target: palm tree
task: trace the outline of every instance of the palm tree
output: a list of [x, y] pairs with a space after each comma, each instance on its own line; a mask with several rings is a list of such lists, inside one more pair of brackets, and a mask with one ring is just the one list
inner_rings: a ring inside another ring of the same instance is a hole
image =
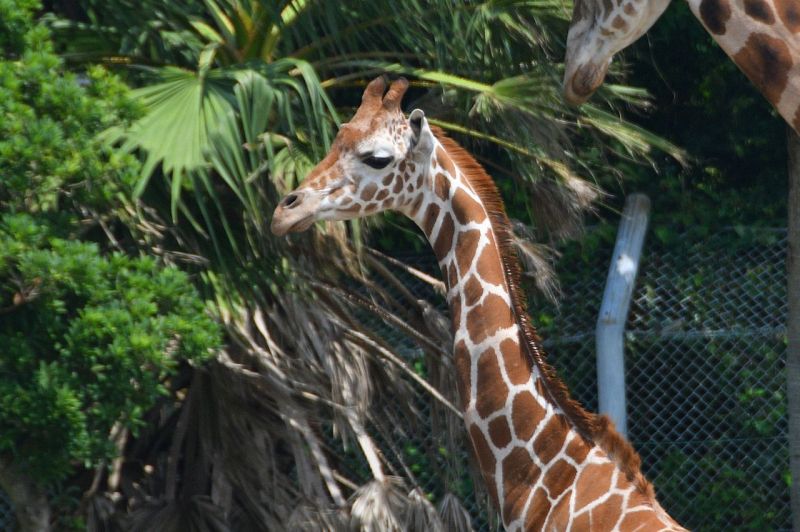
[[[451, 374], [449, 326], [438, 310], [440, 284], [424, 272], [390, 259], [368, 245], [376, 223], [327, 224], [287, 242], [270, 237], [267, 217], [279, 196], [296, 184], [327, 149], [339, 122], [350, 114], [367, 79], [381, 72], [410, 76], [412, 102], [471, 148], [506, 188], [520, 188], [526, 200], [514, 207], [533, 216], [537, 237], [554, 238], [571, 234], [596, 195], [595, 186], [580, 178], [608, 175], [609, 160], [646, 158], [654, 146], [680, 157], [674, 147], [618, 118], [615, 105], [646, 106], [645, 94], [629, 87], [606, 85], [599, 103], [572, 110], [560, 103], [561, 50], [570, 11], [566, 0], [360, 2], [208, 0], [180, 3], [79, 1], [79, 22], [62, 18], [52, 22], [68, 60], [123, 65], [144, 113], [131, 127], [105, 132], [107, 142], [144, 158], [143, 172], [124, 213], [142, 248], [196, 272], [228, 334], [228, 347], [208, 366], [187, 369], [171, 385], [184, 399], [180, 404], [166, 403], [152, 413], [149, 426], [124, 444], [124, 457], [86, 499], [90, 524], [97, 528], [118, 517], [136, 529], [224, 530], [335, 529], [348, 525], [369, 529], [464, 530], [472, 526], [463, 501], [475, 495], [464, 474], [465, 448]], [[402, 441], [416, 434], [429, 434], [424, 444], [409, 447]], [[413, 293], [406, 284], [413, 278], [426, 290]]]

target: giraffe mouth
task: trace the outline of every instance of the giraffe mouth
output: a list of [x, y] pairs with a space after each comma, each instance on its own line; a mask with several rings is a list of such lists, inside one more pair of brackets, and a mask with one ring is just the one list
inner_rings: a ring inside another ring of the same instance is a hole
[[592, 63], [587, 63], [580, 66], [567, 81], [564, 86], [564, 96], [566, 101], [572, 105], [578, 105], [584, 103], [600, 86], [603, 82], [608, 68], [608, 62], [599, 65]]
[[307, 188], [299, 188], [286, 195], [275, 208], [270, 227], [271, 232], [279, 237], [291, 232], [299, 232], [307, 230], [319, 217], [320, 197], [318, 191]]
[[284, 236], [289, 233], [295, 233], [305, 231], [311, 227], [315, 221], [315, 217], [313, 213], [307, 215], [297, 221], [288, 220], [284, 217], [280, 216], [281, 213], [276, 212], [271, 223], [270, 229], [274, 235], [279, 237]]
[[310, 215], [300, 220], [299, 220], [290, 226], [287, 232], [301, 232], [305, 231], [311, 227], [315, 221], [314, 215]]

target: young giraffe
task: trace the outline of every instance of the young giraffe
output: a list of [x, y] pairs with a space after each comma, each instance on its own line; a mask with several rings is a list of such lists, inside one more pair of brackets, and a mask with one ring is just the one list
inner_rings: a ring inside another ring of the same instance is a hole
[[[800, 0], [687, 0], [692, 11], [720, 46], [794, 129], [800, 133]], [[671, 0], [575, 0], [572, 20], [568, 35], [564, 84], [565, 99], [572, 104], [583, 103], [601, 85], [613, 55], [630, 45], [647, 31], [663, 13]]]
[[382, 77], [369, 83], [355, 117], [341, 128], [329, 153], [296, 190], [286, 196], [276, 208], [270, 229], [277, 235], [308, 229], [316, 220], [345, 220], [393, 208], [415, 220], [432, 244], [446, 283], [454, 333], [454, 355], [459, 393], [467, 429], [487, 489], [508, 530], [684, 530], [663, 511], [655, 498], [653, 489], [640, 471], [638, 455], [605, 418], [591, 414], [570, 398], [568, 391], [545, 360], [539, 340], [529, 320], [519, 286], [519, 267], [510, 239], [510, 226], [500, 197], [490, 177], [468, 153], [428, 123], [418, 108], [406, 120], [399, 107], [408, 83], [403, 78], [394, 82], [386, 94]]

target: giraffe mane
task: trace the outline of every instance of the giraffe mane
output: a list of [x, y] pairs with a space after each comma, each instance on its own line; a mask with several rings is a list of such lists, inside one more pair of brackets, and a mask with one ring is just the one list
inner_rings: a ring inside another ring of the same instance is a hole
[[503, 201], [493, 180], [469, 152], [447, 136], [441, 128], [430, 125], [432, 131], [481, 200], [489, 216], [499, 252], [516, 322], [521, 332], [520, 345], [526, 352], [529, 359], [540, 371], [545, 390], [551, 399], [562, 411], [565, 417], [583, 438], [598, 445], [617, 465], [629, 481], [633, 483], [640, 492], [655, 500], [655, 494], [652, 485], [641, 472], [641, 458], [627, 439], [618, 432], [610, 418], [587, 411], [578, 401], [572, 398], [566, 384], [559, 378], [555, 369], [548, 362], [539, 337], [529, 318], [526, 301], [521, 289], [521, 267], [514, 244], [511, 224], [505, 210]]

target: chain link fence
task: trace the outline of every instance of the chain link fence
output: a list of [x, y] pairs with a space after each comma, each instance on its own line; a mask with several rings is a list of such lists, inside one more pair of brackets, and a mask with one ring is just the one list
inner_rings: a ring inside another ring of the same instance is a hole
[[[786, 233], [782, 230], [730, 230], [708, 235], [671, 235], [667, 229], [655, 227], [649, 233], [626, 327], [626, 372], [629, 437], [642, 456], [644, 471], [654, 484], [662, 504], [679, 521], [692, 530], [790, 530], [788, 446], [785, 391]], [[597, 410], [597, 387], [595, 357], [595, 326], [614, 243], [606, 243], [579, 260], [563, 259], [557, 269], [563, 285], [558, 307], [540, 300], [531, 305], [532, 316], [544, 339], [551, 360], [576, 397], [590, 410]], [[477, 531], [493, 529], [498, 525], [473, 493], [465, 459], [439, 464], [465, 468], [457, 476], [466, 480], [460, 495]], [[405, 446], [427, 455], [438, 445], [427, 426], [418, 426], [413, 433], [405, 433]], [[438, 476], [417, 479], [435, 499], [444, 489]], [[408, 287], [421, 297], [432, 297], [428, 286], [409, 278]], [[425, 271], [436, 270], [428, 259], [406, 258]]]
[[[626, 330], [626, 370], [629, 436], [642, 456], [644, 470], [655, 485], [663, 506], [679, 521], [692, 530], [790, 530], [788, 447], [785, 392], [786, 232], [779, 230], [732, 230], [703, 237], [684, 235], [671, 237], [657, 226], [648, 236]], [[531, 306], [532, 317], [542, 333], [550, 358], [575, 395], [588, 409], [597, 410], [594, 332], [613, 242], [588, 253], [590, 258], [562, 260], [558, 268], [563, 290], [558, 307], [539, 301]], [[466, 452], [453, 456], [443, 452], [444, 443], [430, 425], [432, 403], [419, 393], [418, 416], [392, 434], [373, 434], [377, 442], [395, 456], [384, 456], [404, 477], [412, 476], [436, 503], [447, 491], [456, 495], [471, 515], [475, 530], [496, 529], [497, 518], [488, 514], [470, 475]], [[385, 335], [414, 368], [420, 363], [419, 353], [396, 332], [386, 327]], [[353, 478], [368, 478], [369, 472], [358, 454], [352, 451], [348, 461], [339, 465]], [[429, 285], [407, 276], [405, 286], [421, 298], [437, 300]], [[0, 530], [12, 530], [14, 520], [7, 499], [0, 492]], [[435, 272], [435, 264], [428, 257], [405, 259], [424, 271]]]
[[[731, 230], [703, 237], [684, 235], [661, 240], [650, 232], [626, 327], [626, 378], [629, 436], [642, 457], [644, 471], [654, 483], [663, 506], [684, 525], [693, 530], [790, 530], [788, 445], [785, 390], [786, 232], [781, 230]], [[596, 409], [597, 399], [594, 350], [594, 328], [610, 253], [610, 246], [597, 265], [562, 265], [574, 282], [564, 283], [562, 304], [546, 328], [551, 358], [577, 397], [588, 407]]]

